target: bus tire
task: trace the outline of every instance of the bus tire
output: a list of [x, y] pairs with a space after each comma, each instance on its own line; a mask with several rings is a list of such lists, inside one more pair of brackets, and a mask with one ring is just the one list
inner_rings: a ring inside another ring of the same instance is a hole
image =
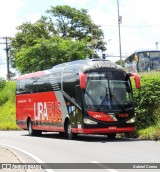
[[34, 130], [32, 127], [32, 122], [29, 118], [28, 123], [28, 131], [30, 136], [38, 136], [42, 134], [42, 131], [38, 130]]
[[108, 139], [115, 139], [116, 135], [116, 133], [111, 133], [113, 134], [107, 134]]
[[76, 136], [76, 134], [74, 133], [72, 133], [72, 127], [70, 121], [68, 121], [66, 127], [66, 133], [67, 137], [69, 140], [73, 140]]

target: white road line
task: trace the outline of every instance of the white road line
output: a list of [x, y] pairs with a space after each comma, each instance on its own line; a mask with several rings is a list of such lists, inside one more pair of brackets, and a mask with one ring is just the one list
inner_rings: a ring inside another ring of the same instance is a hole
[[[37, 163], [46, 163], [44, 162], [40, 159], [34, 155], [22, 149], [12, 146], [5, 144], [0, 143], [0, 145], [5, 146], [3, 147], [7, 147], [18, 150], [18, 151], [22, 152], [27, 155], [34, 159]], [[50, 169], [45, 169], [46, 172], [54, 172], [54, 170]]]
[[[96, 161], [91, 161], [91, 163], [98, 163], [98, 165], [102, 167], [103, 168], [104, 168], [103, 164], [100, 163]], [[104, 169], [110, 172], [119, 172], [117, 170], [113, 169]]]

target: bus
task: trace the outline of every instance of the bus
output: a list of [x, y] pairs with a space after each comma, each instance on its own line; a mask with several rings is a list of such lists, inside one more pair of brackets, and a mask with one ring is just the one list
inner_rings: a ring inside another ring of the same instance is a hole
[[16, 122], [19, 127], [29, 132], [29, 135], [39, 135], [43, 132], [58, 132], [65, 135], [69, 139], [73, 139], [78, 134], [97, 134], [106, 135], [110, 138], [115, 138], [117, 133], [131, 133], [135, 131], [135, 119], [133, 94], [130, 77], [134, 77], [136, 88], [140, 89], [140, 80], [137, 74], [133, 73], [126, 73], [123, 67], [104, 59], [87, 59], [85, 60], [78, 60], [57, 65], [50, 69], [33, 73], [22, 75], [16, 80]]
[[139, 72], [155, 70], [160, 70], [160, 51], [158, 50], [143, 50], [141, 51], [137, 51], [135, 52], [131, 55], [125, 59], [125, 67], [128, 73], [129, 72]]

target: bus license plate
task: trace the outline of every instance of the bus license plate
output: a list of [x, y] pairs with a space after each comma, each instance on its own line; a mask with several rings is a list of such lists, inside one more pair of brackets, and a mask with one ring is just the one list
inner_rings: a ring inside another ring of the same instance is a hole
[[110, 130], [114, 130], [118, 128], [115, 126], [111, 126], [107, 128]]

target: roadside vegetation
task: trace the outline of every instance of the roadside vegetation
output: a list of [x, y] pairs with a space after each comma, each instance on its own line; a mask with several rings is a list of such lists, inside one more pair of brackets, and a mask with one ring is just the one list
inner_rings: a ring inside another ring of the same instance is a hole
[[[134, 83], [131, 85], [133, 85], [133, 89], [135, 101], [135, 109], [137, 118], [136, 123], [137, 130], [134, 136], [143, 139], [152, 140], [156, 140], [160, 139], [160, 72], [149, 72], [145, 73], [141, 73], [139, 74], [141, 79], [141, 89], [137, 91], [134, 87]], [[0, 130], [17, 130], [20, 128], [16, 125], [15, 112], [15, 81], [11, 81], [7, 82], [2, 78], [0, 78]]]
[[10, 81], [8, 82], [6, 81], [2, 78], [0, 78], [0, 130], [16, 130], [20, 128], [16, 125], [15, 114], [15, 84], [16, 86], [15, 81]]
[[141, 79], [141, 89], [139, 90], [133, 89], [134, 93], [135, 104], [136, 118], [137, 116], [136, 125], [137, 129], [135, 135], [143, 139], [147, 139], [154, 140], [160, 139], [160, 72], [146, 72], [144, 73], [140, 73], [139, 75]]

